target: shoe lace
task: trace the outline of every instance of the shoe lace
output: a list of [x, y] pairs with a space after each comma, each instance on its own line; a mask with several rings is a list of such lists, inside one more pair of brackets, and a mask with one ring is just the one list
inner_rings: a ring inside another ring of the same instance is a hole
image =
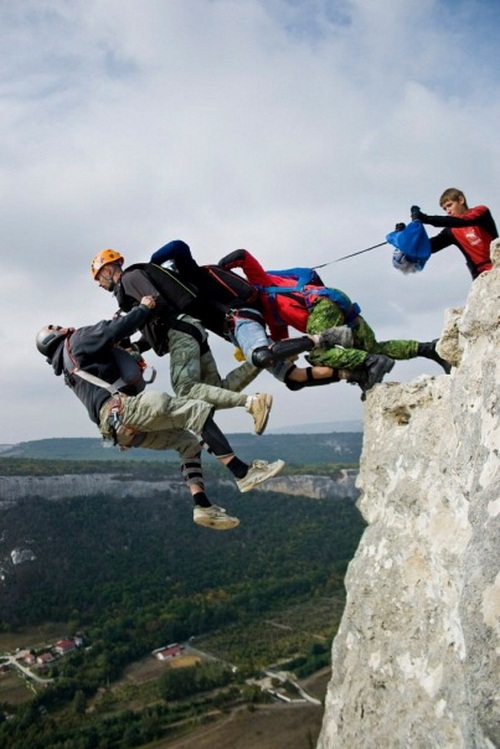
[[251, 466], [253, 469], [262, 470], [266, 469], [269, 465], [267, 461], [259, 459], [253, 461], [252, 466]]

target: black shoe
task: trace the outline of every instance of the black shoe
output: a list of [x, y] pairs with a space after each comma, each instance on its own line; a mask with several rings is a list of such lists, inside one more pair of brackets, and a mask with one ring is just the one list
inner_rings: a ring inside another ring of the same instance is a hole
[[368, 373], [367, 369], [356, 369], [350, 371], [349, 375], [346, 380], [347, 383], [351, 385], [358, 385], [362, 391], [361, 397], [361, 401], [365, 402], [366, 398], [366, 391], [368, 388]]
[[375, 384], [380, 383], [385, 375], [391, 371], [395, 364], [395, 360], [385, 355], [369, 354], [366, 358], [364, 364], [368, 372], [367, 382], [365, 391], [371, 389]]
[[444, 370], [446, 374], [450, 374], [451, 370], [451, 365], [447, 361], [440, 357], [436, 350], [438, 339], [436, 339], [431, 342], [424, 342], [418, 344], [417, 355], [418, 356], [430, 359], [441, 365]]
[[366, 392], [376, 384], [382, 381], [383, 377], [392, 370], [395, 363], [393, 359], [384, 355], [379, 355], [369, 354], [365, 360], [362, 368], [351, 370], [347, 380], [348, 384], [357, 384], [363, 392], [360, 400], [365, 401], [366, 397]]

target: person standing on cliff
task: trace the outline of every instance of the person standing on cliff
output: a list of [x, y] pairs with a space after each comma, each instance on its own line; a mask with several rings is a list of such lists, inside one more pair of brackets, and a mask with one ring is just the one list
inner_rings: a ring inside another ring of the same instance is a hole
[[449, 188], [444, 191], [439, 200], [440, 207], [445, 211], [446, 215], [428, 215], [422, 212], [419, 206], [411, 206], [411, 219], [436, 227], [444, 227], [440, 233], [430, 239], [432, 255], [453, 244], [457, 246], [464, 256], [468, 268], [474, 281], [483, 272], [491, 270], [490, 243], [499, 236], [494, 219], [489, 209], [484, 204], [469, 209], [464, 193], [456, 188]]
[[240, 492], [247, 492], [277, 474], [285, 464], [280, 459], [272, 463], [256, 459], [250, 466], [236, 456], [227, 439], [212, 418], [213, 406], [202, 400], [174, 397], [162, 392], [144, 392], [145, 383], [140, 366], [132, 356], [120, 347], [120, 342], [136, 332], [143, 325], [155, 303], [152, 297], [144, 296], [138, 305], [126, 315], [76, 329], [54, 325], [44, 326], [36, 336], [37, 349], [52, 367], [56, 376], [63, 376], [65, 382], [86, 407], [90, 418], [98, 427], [104, 438], [124, 448], [139, 447], [159, 450], [176, 449], [181, 456], [181, 470], [194, 502], [193, 520], [197, 524], [221, 530], [237, 527], [239, 519], [227, 515], [224, 509], [211, 503], [205, 493], [199, 453], [202, 444], [232, 473]]

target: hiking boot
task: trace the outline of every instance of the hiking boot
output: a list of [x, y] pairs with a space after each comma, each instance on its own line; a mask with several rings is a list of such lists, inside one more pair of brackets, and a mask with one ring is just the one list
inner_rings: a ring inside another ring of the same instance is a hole
[[341, 369], [337, 370], [339, 379], [353, 385], [358, 384], [362, 390], [366, 389], [368, 382], [368, 372], [366, 368], [350, 369]]
[[341, 381], [343, 380], [352, 385], [358, 385], [362, 391], [361, 400], [363, 403], [366, 399], [366, 392], [368, 389], [368, 377], [369, 375], [367, 367], [350, 370], [344, 369], [338, 369], [338, 375]]
[[238, 526], [240, 522], [238, 518], [227, 515], [224, 508], [214, 505], [208, 507], [204, 507], [196, 505], [193, 511], [193, 519], [195, 523], [202, 526], [220, 530], [227, 530]]
[[263, 433], [267, 425], [273, 400], [272, 394], [258, 393], [251, 397], [247, 406], [246, 409], [252, 416], [254, 421], [254, 432], [259, 435]]
[[339, 377], [346, 380], [350, 384], [358, 384], [362, 392], [361, 401], [366, 401], [366, 392], [376, 384], [382, 381], [385, 374], [391, 371], [395, 363], [393, 359], [384, 355], [369, 354], [364, 361], [363, 367], [351, 370], [339, 370]]
[[284, 461], [280, 460], [269, 463], [264, 460], [255, 460], [249, 467], [246, 476], [240, 479], [236, 479], [236, 483], [239, 489], [242, 493], [247, 492], [279, 473], [285, 465]]
[[365, 387], [361, 387], [365, 392], [370, 389], [376, 384], [381, 382], [384, 376], [391, 371], [395, 364], [395, 360], [385, 355], [369, 354], [364, 361], [364, 365], [367, 370], [367, 379]]
[[322, 349], [328, 349], [336, 346], [340, 346], [344, 348], [352, 348], [354, 343], [352, 329], [347, 325], [343, 325], [329, 328], [321, 332], [318, 336], [318, 347]]
[[441, 365], [444, 370], [446, 374], [450, 374], [451, 370], [451, 365], [447, 361], [440, 357], [436, 350], [436, 346], [438, 342], [438, 338], [430, 342], [418, 343], [417, 356], [427, 358], [432, 360]]

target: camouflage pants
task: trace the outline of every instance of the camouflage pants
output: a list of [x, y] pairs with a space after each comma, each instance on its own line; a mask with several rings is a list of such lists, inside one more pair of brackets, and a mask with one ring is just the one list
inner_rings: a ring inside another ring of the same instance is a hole
[[[213, 354], [209, 348], [201, 354], [200, 345], [195, 337], [183, 331], [171, 329], [169, 333], [170, 367], [171, 384], [174, 391], [180, 397], [193, 398], [205, 401], [218, 409], [224, 409], [246, 405], [247, 396], [240, 392], [252, 382], [260, 371], [252, 365], [246, 362], [230, 371], [223, 380], [219, 374]], [[181, 319], [197, 328], [202, 337], [203, 343], [207, 341], [208, 336], [206, 331], [199, 321], [185, 314]]]
[[[178, 397], [199, 399], [217, 409], [221, 409], [244, 406], [248, 397], [240, 392], [252, 382], [260, 371], [252, 365], [246, 362], [229, 372], [223, 380], [219, 373], [211, 350], [203, 345], [203, 353], [198, 340], [192, 335], [180, 330], [170, 329], [169, 334], [170, 368], [171, 386]], [[194, 451], [191, 444], [182, 443], [181, 455], [181, 471], [187, 486], [204, 489], [200, 444]], [[203, 344], [207, 342], [208, 334], [199, 320], [184, 314], [181, 319], [185, 322], [197, 328]]]
[[[362, 316], [358, 316], [352, 326], [354, 345], [353, 349], [333, 348], [326, 350], [315, 349], [306, 357], [311, 364], [350, 369], [358, 368], [363, 364], [368, 354], [383, 354], [398, 360], [404, 360], [414, 358], [418, 355], [418, 342], [413, 340], [391, 340], [380, 342], [376, 340], [374, 332]], [[312, 334], [319, 333], [330, 327], [340, 326], [344, 324], [344, 317], [341, 308], [329, 299], [323, 299], [315, 304], [309, 316], [307, 326], [307, 333]]]

